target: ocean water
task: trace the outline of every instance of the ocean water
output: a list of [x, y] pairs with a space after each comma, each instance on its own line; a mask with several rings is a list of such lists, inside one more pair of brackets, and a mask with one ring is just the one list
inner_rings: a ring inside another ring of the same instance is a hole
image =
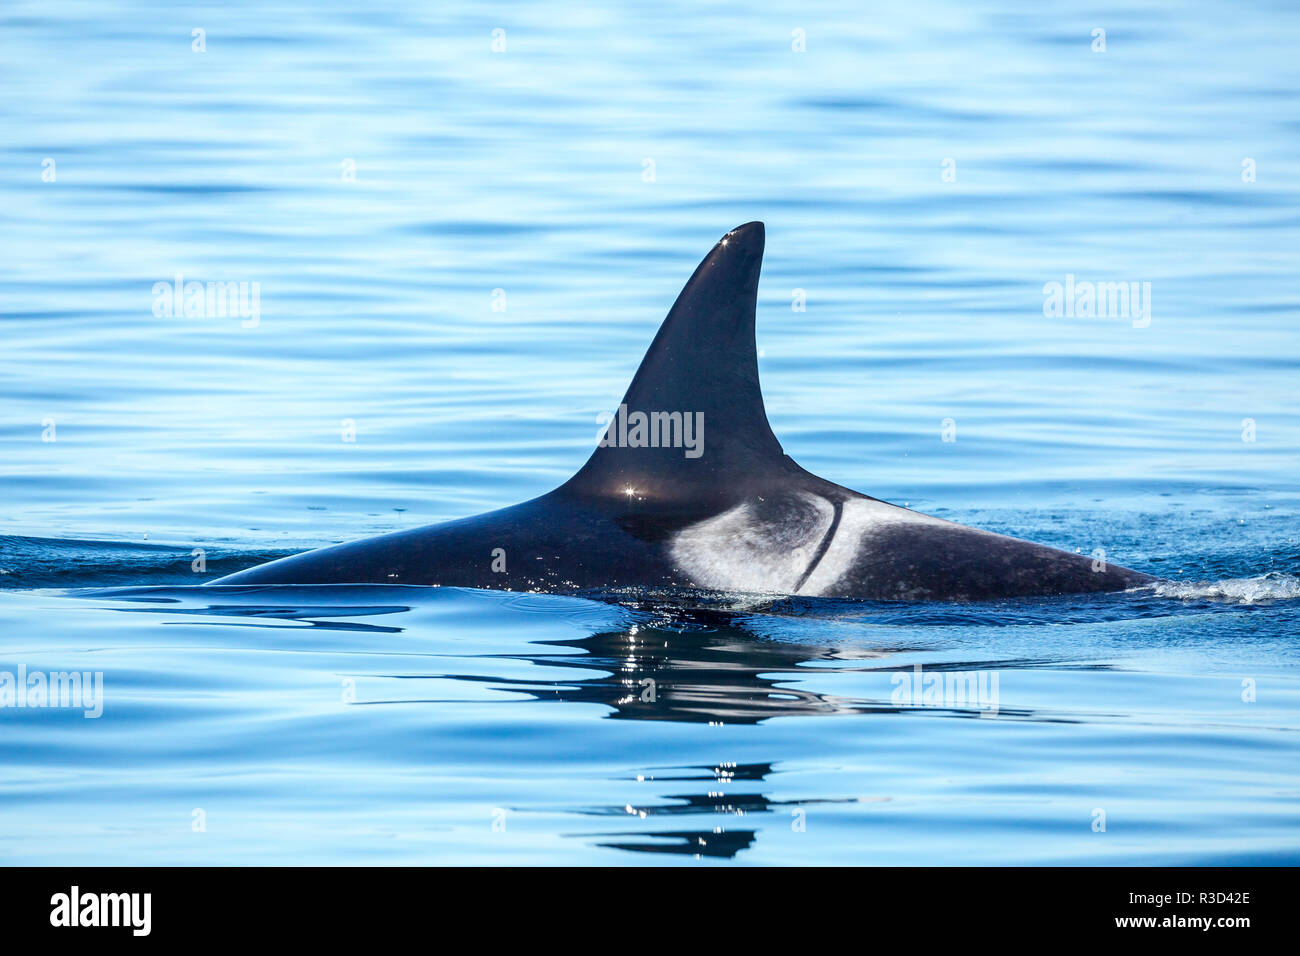
[[[12, 3], [0, 12], [0, 698], [6, 674], [102, 673], [94, 708], [0, 706], [0, 861], [12, 863], [581, 863], [677, 865], [811, 863], [1300, 863], [1300, 511], [1297, 322], [1300, 318], [1300, 10], [1289, 4], [934, 4], [870, 10], [848, 3], [751, 3], [743, 11], [684, 4], [556, 5]], [[215, 588], [201, 583], [286, 552], [486, 511], [546, 492], [582, 465], [680, 286], [722, 232], [756, 218], [768, 227], [757, 327], [768, 415], [787, 452], [814, 473], [888, 501], [1150, 571], [1168, 582], [1130, 594], [967, 605], [856, 604], [728, 594], [690, 602], [631, 592], [615, 599], [402, 587]], [[245, 283], [242, 312], [171, 313], [158, 289], [184, 281]], [[1055, 314], [1050, 289], [1122, 282], [1138, 293], [1109, 314]]]

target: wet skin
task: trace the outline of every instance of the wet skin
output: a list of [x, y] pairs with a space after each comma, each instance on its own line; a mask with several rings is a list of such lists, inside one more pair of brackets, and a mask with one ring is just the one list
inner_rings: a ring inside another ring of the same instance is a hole
[[729, 232], [700, 264], [673, 305], [623, 399], [622, 412], [587, 463], [565, 484], [542, 497], [494, 512], [309, 551], [228, 575], [213, 584], [379, 583], [433, 585], [565, 593], [634, 588], [711, 590], [883, 600], [968, 600], [1122, 590], [1153, 582], [1148, 575], [1099, 560], [949, 522], [886, 503], [812, 475], [784, 454], [767, 421], [759, 383], [754, 335], [757, 289], [764, 243], [764, 226], [754, 221]]

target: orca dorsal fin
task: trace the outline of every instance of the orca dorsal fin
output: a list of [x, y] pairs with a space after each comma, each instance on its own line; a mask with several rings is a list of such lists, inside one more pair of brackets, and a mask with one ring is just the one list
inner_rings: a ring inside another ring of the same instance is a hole
[[765, 238], [763, 223], [749, 222], [729, 232], [712, 249], [689, 279], [658, 331], [600, 444], [583, 468], [564, 486], [567, 491], [604, 498], [633, 497], [647, 502], [720, 501], [762, 484], [764, 478], [791, 466], [768, 423], [759, 382], [755, 336], [756, 298]]

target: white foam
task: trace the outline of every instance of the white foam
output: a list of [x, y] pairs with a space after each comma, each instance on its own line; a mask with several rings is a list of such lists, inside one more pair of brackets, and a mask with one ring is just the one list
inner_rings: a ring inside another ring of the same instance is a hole
[[1252, 604], [1265, 601], [1295, 599], [1300, 597], [1300, 577], [1279, 572], [1271, 572], [1260, 576], [1244, 578], [1226, 579], [1210, 582], [1160, 582], [1152, 586], [1153, 593], [1160, 597], [1188, 600], [1220, 600], [1243, 604]]

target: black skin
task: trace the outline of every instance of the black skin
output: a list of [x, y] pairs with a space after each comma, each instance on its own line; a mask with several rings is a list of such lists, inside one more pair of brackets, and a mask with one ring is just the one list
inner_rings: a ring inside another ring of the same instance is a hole
[[[744, 504], [754, 528], [748, 543], [769, 541], [777, 554], [817, 522], [810, 495], [834, 511], [829, 529], [811, 534], [803, 583], [825, 555], [847, 504], [877, 500], [811, 475], [785, 455], [768, 425], [759, 385], [754, 335], [757, 286], [764, 242], [762, 223], [749, 223], [726, 235], [700, 264], [665, 320], [622, 401], [629, 410], [701, 413], [705, 429], [699, 457], [688, 457], [681, 447], [599, 447], [579, 473], [554, 491], [527, 502], [485, 514], [328, 547], [274, 561], [217, 580], [219, 585], [362, 583], [413, 584], [567, 593], [636, 588], [689, 589], [701, 586], [671, 553], [676, 533]], [[1151, 576], [1091, 558], [947, 522], [910, 520], [915, 514], [890, 507], [890, 517], [853, 545], [853, 561], [820, 596], [857, 599], [959, 601], [1125, 590], [1155, 581]]]

